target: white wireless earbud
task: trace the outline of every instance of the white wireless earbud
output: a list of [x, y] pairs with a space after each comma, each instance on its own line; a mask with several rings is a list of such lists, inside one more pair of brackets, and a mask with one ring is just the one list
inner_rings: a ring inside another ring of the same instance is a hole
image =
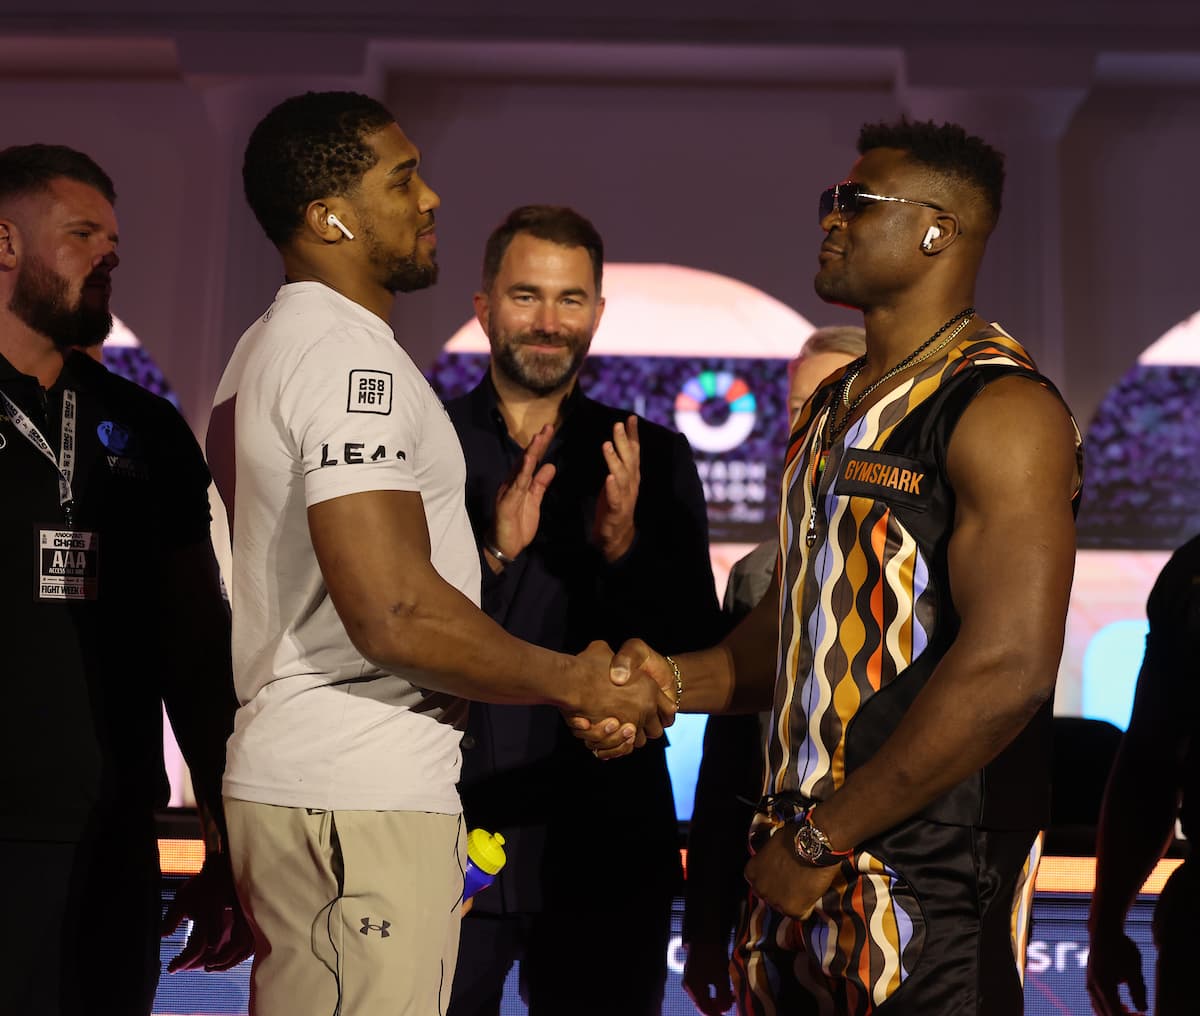
[[344, 236], [348, 240], [352, 240], [355, 238], [353, 233], [348, 229], [334, 213], [328, 213], [326, 220], [327, 224], [331, 225], [338, 229]]
[[930, 251], [933, 241], [942, 235], [940, 229], [935, 226], [930, 226], [926, 232], [920, 246], [923, 251]]

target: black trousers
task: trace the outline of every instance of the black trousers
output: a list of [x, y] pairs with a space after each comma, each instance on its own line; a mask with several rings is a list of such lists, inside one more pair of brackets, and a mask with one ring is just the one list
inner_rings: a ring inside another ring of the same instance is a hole
[[0, 892], [3, 898], [3, 918], [0, 922], [0, 1013], [27, 1016], [146, 1016], [150, 1013], [158, 980], [161, 907], [159, 859], [152, 826], [105, 830], [104, 834], [90, 834], [80, 843], [0, 840]]
[[511, 915], [469, 914], [462, 922], [459, 954], [448, 1016], [497, 1016], [505, 980], [514, 962], [520, 962], [520, 990], [532, 1016], [596, 1016], [620, 1012], [624, 1016], [660, 1016], [666, 976], [666, 954], [670, 937], [671, 897], [667, 894], [642, 899], [581, 897], [577, 911]]

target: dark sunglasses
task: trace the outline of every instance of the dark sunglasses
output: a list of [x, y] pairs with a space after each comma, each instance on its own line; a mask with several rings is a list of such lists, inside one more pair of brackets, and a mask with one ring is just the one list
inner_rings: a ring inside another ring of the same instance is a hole
[[855, 182], [844, 182], [827, 189], [821, 193], [819, 203], [819, 221], [823, 221], [826, 217], [835, 212], [843, 219], [849, 219], [862, 210], [865, 204], [872, 202], [892, 202], [909, 204], [944, 211], [941, 207], [933, 203], [871, 193], [864, 184]]

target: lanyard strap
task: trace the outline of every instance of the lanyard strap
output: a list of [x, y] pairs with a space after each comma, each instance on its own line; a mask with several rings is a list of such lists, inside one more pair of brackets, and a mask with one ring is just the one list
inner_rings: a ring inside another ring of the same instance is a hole
[[57, 456], [47, 440], [34, 423], [6, 393], [0, 391], [0, 397], [14, 426], [39, 452], [53, 464], [58, 474], [60, 501], [69, 521], [73, 502], [72, 483], [75, 465], [76, 405], [76, 394], [67, 388], [63, 394], [61, 441], [61, 450]]

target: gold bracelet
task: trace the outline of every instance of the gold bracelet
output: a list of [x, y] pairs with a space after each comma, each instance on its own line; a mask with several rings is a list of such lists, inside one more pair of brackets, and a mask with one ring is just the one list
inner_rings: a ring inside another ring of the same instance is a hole
[[680, 669], [678, 665], [671, 656], [664, 656], [665, 661], [669, 664], [672, 669], [675, 686], [675, 698], [674, 706], [677, 711], [682, 700], [683, 690], [683, 683]]

